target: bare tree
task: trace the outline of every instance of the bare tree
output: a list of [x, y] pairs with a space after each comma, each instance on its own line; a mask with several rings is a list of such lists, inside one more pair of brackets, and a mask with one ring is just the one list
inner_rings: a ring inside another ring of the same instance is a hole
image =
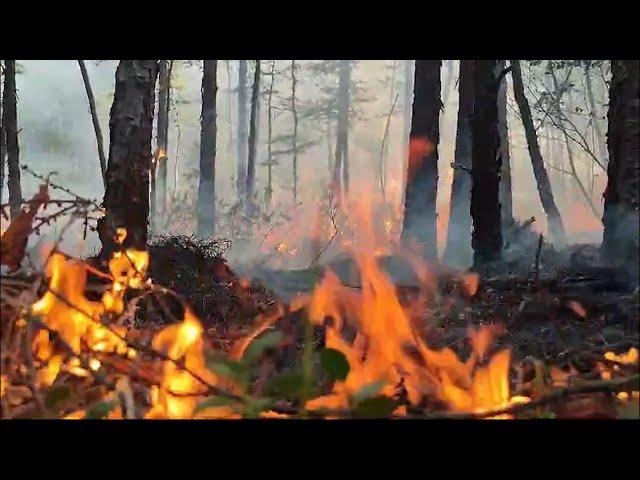
[[106, 188], [106, 159], [104, 151], [103, 139], [96, 108], [95, 101], [90, 81], [84, 60], [78, 60], [78, 62], [86, 92], [89, 104], [92, 121], [96, 137], [100, 167], [103, 183]]
[[459, 92], [459, 106], [457, 119], [453, 178], [451, 190], [450, 213], [448, 225], [447, 242], [444, 255], [444, 259], [447, 264], [460, 267], [468, 266], [472, 261], [471, 238], [471, 219], [470, 212], [471, 190], [471, 117], [474, 105], [473, 92], [473, 60], [461, 60], [458, 88]]
[[562, 246], [566, 244], [566, 238], [564, 228], [560, 214], [555, 202], [547, 172], [545, 168], [538, 141], [529, 105], [525, 95], [520, 65], [519, 60], [511, 60], [512, 75], [515, 100], [518, 106], [523, 123], [526, 138], [534, 174], [541, 203], [547, 217], [550, 233], [553, 240], [558, 246]]
[[496, 75], [502, 75], [498, 92], [498, 126], [500, 138], [500, 155], [502, 162], [500, 176], [500, 192], [501, 218], [503, 227], [511, 226], [514, 222], [513, 214], [512, 191], [510, 148], [509, 136], [507, 118], [507, 82], [505, 76], [501, 74], [505, 69], [505, 60], [498, 60], [497, 66]]
[[237, 154], [237, 182], [238, 200], [244, 201], [244, 193], [246, 184], [247, 164], [247, 149], [248, 145], [247, 126], [247, 94], [246, 90], [247, 64], [247, 60], [239, 60], [238, 83], [238, 117]]
[[417, 60], [415, 66], [414, 99], [413, 103], [408, 166], [405, 196], [402, 240], [405, 245], [419, 244], [426, 258], [437, 258], [436, 211], [436, 203], [438, 172], [439, 115], [442, 105], [440, 97], [441, 87], [440, 76], [441, 60]]
[[106, 214], [98, 223], [98, 231], [102, 246], [102, 258], [109, 258], [117, 246], [115, 239], [119, 228], [125, 228], [127, 233], [122, 246], [142, 249], [146, 247], [149, 209], [149, 179], [151, 163], [151, 145], [153, 125], [155, 86], [158, 70], [158, 60], [121, 60], [117, 68], [114, 99], [110, 114], [110, 144], [106, 179], [107, 185], [103, 202]]
[[[403, 103], [403, 152], [402, 156], [403, 166], [402, 164], [403, 185], [405, 184], [406, 180], [405, 176], [407, 171], [407, 163], [409, 156], [408, 154], [411, 125], [411, 117], [413, 94], [414, 67], [415, 61], [413, 60], [404, 60], [404, 80]], [[404, 188], [402, 202], [404, 203]]]
[[248, 145], [248, 157], [247, 170], [246, 185], [245, 189], [247, 201], [247, 205], [252, 203], [252, 199], [255, 185], [255, 166], [256, 148], [258, 108], [260, 84], [260, 60], [256, 60], [255, 62], [253, 86], [252, 87], [250, 118]]
[[272, 59], [270, 73], [270, 82], [268, 96], [267, 117], [267, 128], [268, 132], [267, 145], [267, 186], [265, 190], [265, 201], [267, 209], [270, 209], [273, 193], [273, 158], [272, 154], [273, 132], [273, 127], [272, 123], [273, 117], [273, 98], [276, 70], [276, 61]]
[[11, 218], [15, 218], [21, 211], [22, 198], [20, 172], [17, 109], [16, 72], [16, 60], [5, 60], [4, 69], [3, 112], [3, 128], [6, 139], [7, 160], [8, 174], [8, 187]]
[[338, 113], [336, 135], [335, 161], [334, 165], [332, 187], [335, 197], [340, 201], [341, 195], [343, 189], [345, 196], [348, 192], [349, 174], [348, 150], [349, 112], [350, 105], [349, 94], [351, 73], [350, 72], [350, 60], [339, 60], [339, 67], [338, 92]]
[[498, 115], [497, 102], [499, 81], [495, 76], [497, 60], [475, 60], [474, 65], [474, 109], [471, 123], [472, 131], [472, 173], [471, 214], [473, 222], [472, 245], [474, 252], [474, 265], [477, 267], [500, 259], [502, 247], [501, 218], [501, 211], [499, 199], [499, 174], [501, 165], [498, 123]]
[[603, 220], [604, 230], [602, 247], [605, 254], [609, 259], [637, 266], [639, 249], [640, 169], [640, 97], [640, 76], [638, 60], [612, 60], [611, 66], [612, 72], [608, 118], [608, 126], [607, 141], [609, 154], [608, 175], [608, 183], [604, 197], [605, 203]]
[[167, 183], [168, 141], [169, 112], [170, 96], [170, 84], [169, 61], [165, 60], [160, 60], [159, 64], [158, 81], [158, 97], [157, 138], [157, 153], [156, 157], [157, 165], [158, 190], [156, 199], [159, 199], [159, 212], [154, 213], [163, 213], [166, 211]]
[[3, 193], [5, 173], [6, 150], [4, 125], [2, 120], [3, 116], [2, 114], [3, 108], [3, 99], [2, 95], [3, 89], [3, 83], [2, 79], [4, 74], [4, 67], [1, 60], [0, 63], [0, 204], [3, 200]]
[[215, 203], [215, 174], [216, 152], [216, 137], [217, 133], [216, 124], [217, 66], [217, 60], [203, 60], [203, 72], [201, 92], [202, 98], [201, 114], [200, 155], [200, 170], [197, 207], [198, 234], [202, 236], [209, 236], [215, 233], [216, 208]]

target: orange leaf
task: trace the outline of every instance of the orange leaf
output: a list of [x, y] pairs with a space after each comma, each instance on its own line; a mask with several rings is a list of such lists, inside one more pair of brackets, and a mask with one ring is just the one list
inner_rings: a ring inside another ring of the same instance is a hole
[[29, 202], [28, 210], [22, 210], [20, 214], [12, 220], [9, 226], [0, 239], [0, 263], [7, 266], [12, 270], [18, 269], [25, 254], [29, 235], [32, 233], [32, 222], [38, 209], [49, 201], [48, 186], [45, 184], [39, 186], [39, 191]]

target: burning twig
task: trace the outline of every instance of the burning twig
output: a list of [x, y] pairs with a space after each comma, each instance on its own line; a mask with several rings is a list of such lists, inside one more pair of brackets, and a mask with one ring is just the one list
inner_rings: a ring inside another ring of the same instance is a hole
[[588, 382], [578, 385], [555, 390], [550, 393], [539, 398], [525, 403], [518, 403], [505, 407], [489, 410], [479, 413], [468, 412], [456, 413], [438, 413], [409, 417], [407, 418], [438, 419], [454, 419], [463, 420], [489, 418], [507, 414], [513, 414], [546, 405], [568, 397], [582, 394], [604, 392], [614, 393], [631, 389], [637, 389], [640, 376], [636, 374], [632, 376], [607, 380]]
[[539, 279], [540, 265], [540, 260], [541, 252], [543, 241], [543, 236], [544, 235], [540, 234], [537, 244], [537, 248], [536, 252], [534, 268], [534, 277], [533, 282], [535, 287], [537, 288]]

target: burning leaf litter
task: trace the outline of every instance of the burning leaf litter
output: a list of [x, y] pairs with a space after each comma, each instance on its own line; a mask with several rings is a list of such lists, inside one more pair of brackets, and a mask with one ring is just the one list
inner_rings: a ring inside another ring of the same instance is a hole
[[[580, 393], [594, 387], [572, 367], [566, 372], [536, 359], [534, 377], [526, 379], [521, 365], [513, 365], [511, 347], [493, 348], [496, 339], [510, 332], [497, 321], [469, 328], [466, 360], [459, 349], [431, 346], [423, 327], [435, 328], [435, 309], [425, 298], [451, 310], [456, 302], [439, 291], [436, 275], [411, 252], [398, 251], [411, 265], [419, 282], [413, 295], [405, 296], [378, 262], [387, 249], [372, 226], [370, 213], [365, 207], [356, 223], [364, 235], [350, 246], [361, 283], [354, 289], [328, 268], [311, 293], [298, 296], [289, 306], [275, 302], [255, 313], [254, 327], [225, 348], [212, 347], [204, 322], [178, 295], [154, 282], [153, 263], [148, 251], [122, 249], [114, 253], [101, 277], [108, 280], [97, 297], [89, 296], [88, 279], [98, 268], [54, 250], [48, 256], [41, 288], [34, 290], [30, 301], [3, 302], [2, 319], [3, 346], [25, 341], [26, 349], [9, 348], [2, 361], [1, 392], [3, 419], [24, 416], [67, 418], [227, 419], [248, 417], [285, 418], [310, 415], [336, 419], [344, 416], [399, 417], [435, 414], [497, 418], [517, 418], [528, 413], [527, 403], [540, 415], [542, 406], [551, 405], [559, 388]], [[637, 401], [638, 349], [634, 345], [621, 353], [605, 350], [596, 365], [603, 391], [613, 392], [613, 400], [624, 405]], [[171, 321], [160, 329], [124, 323], [133, 301], [131, 295], [154, 297]], [[2, 237], [3, 258], [6, 252], [12, 266], [24, 256], [24, 242], [31, 230], [22, 224], [33, 219], [32, 210], [17, 219], [21, 233], [16, 241], [12, 225]], [[212, 255], [213, 265], [203, 265], [206, 274], [242, 293], [252, 288], [251, 283], [232, 274], [217, 252]], [[483, 301], [482, 283], [492, 284], [474, 273], [461, 276], [461, 301]], [[284, 371], [277, 370], [282, 350], [291, 344], [301, 358]], [[575, 299], [566, 304], [582, 320], [590, 313]], [[285, 333], [287, 324], [304, 325], [304, 334]], [[45, 188], [31, 206], [34, 211], [47, 199]], [[313, 344], [313, 327], [322, 331], [321, 345]], [[160, 298], [172, 298], [180, 308], [168, 309]], [[128, 232], [121, 228], [115, 236], [120, 245]], [[625, 381], [629, 374], [637, 376], [634, 384]], [[522, 377], [514, 383], [513, 371]], [[3, 286], [2, 296], [11, 295]]]

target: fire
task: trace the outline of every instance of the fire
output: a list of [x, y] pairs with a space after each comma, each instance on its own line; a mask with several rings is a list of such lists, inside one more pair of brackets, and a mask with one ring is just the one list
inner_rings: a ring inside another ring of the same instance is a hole
[[[374, 252], [381, 249], [375, 246], [377, 237], [369, 231], [364, 237], [369, 240], [354, 248], [354, 255], [360, 271], [362, 286], [360, 291], [344, 286], [336, 275], [329, 271], [314, 292], [308, 306], [309, 319], [316, 324], [326, 324], [325, 347], [340, 351], [348, 361], [350, 369], [345, 381], [337, 381], [331, 394], [310, 400], [306, 406], [309, 410], [347, 408], [355, 394], [368, 385], [380, 382], [380, 393], [393, 398], [401, 385], [405, 389], [410, 403], [415, 406], [428, 396], [437, 398], [446, 403], [452, 411], [481, 413], [493, 409], [507, 406], [513, 401], [527, 401], [521, 398], [511, 399], [509, 388], [510, 351], [506, 348], [487, 359], [487, 353], [495, 335], [501, 333], [498, 326], [484, 326], [477, 330], [470, 330], [470, 342], [474, 350], [468, 360], [463, 363], [452, 349], [433, 350], [426, 345], [412, 324], [406, 309], [399, 300], [394, 284], [379, 267]], [[423, 282], [428, 285], [431, 279], [430, 270], [413, 255], [404, 253]], [[479, 276], [469, 276], [466, 280], [465, 289], [469, 295], [474, 295], [479, 283]], [[348, 341], [343, 334], [350, 329], [356, 331], [354, 341]], [[360, 221], [362, 229], [371, 229], [370, 221]]]
[[[506, 348], [490, 356], [490, 348], [496, 335], [502, 333], [500, 327], [494, 325], [468, 330], [472, 354], [463, 362], [451, 348], [432, 349], [424, 341], [410, 314], [412, 305], [403, 305], [393, 282], [382, 270], [378, 262], [379, 254], [401, 251], [397, 246], [390, 248], [388, 221], [382, 227], [373, 223], [373, 203], [363, 196], [363, 202], [349, 205], [351, 226], [361, 234], [349, 246], [360, 271], [361, 288], [347, 287], [329, 270], [310, 297], [298, 300], [296, 308], [306, 308], [309, 320], [316, 325], [325, 324], [325, 346], [342, 352], [351, 367], [345, 379], [335, 382], [330, 393], [307, 401], [305, 407], [310, 410], [351, 408], [359, 392], [377, 385], [379, 394], [396, 399], [404, 390], [410, 405], [416, 407], [428, 399], [438, 399], [452, 411], [481, 413], [529, 399], [511, 396], [509, 387], [510, 351]], [[87, 377], [103, 368], [103, 363], [92, 355], [85, 364], [79, 357], [83, 349], [93, 352], [111, 352], [132, 359], [139, 353], [126, 344], [126, 327], [104, 324], [112, 313], [121, 314], [124, 309], [124, 294], [128, 288], [140, 289], [151, 285], [146, 276], [149, 261], [148, 252], [128, 249], [115, 252], [108, 264], [111, 282], [100, 301], [89, 300], [85, 294], [89, 265], [53, 252], [45, 268], [49, 279], [47, 292], [31, 307], [30, 315], [39, 317], [48, 330], [39, 330], [33, 341], [33, 348], [42, 366], [37, 373], [37, 383], [42, 386], [51, 386], [62, 370], [80, 377]], [[196, 405], [216, 388], [225, 389], [235, 395], [242, 395], [242, 390], [229, 379], [214, 374], [206, 366], [202, 323], [189, 308], [185, 307], [182, 322], [166, 327], [154, 336], [150, 347], [162, 356], [161, 377], [149, 390], [150, 407], [143, 417], [151, 419], [222, 418], [239, 418], [240, 414], [228, 406], [210, 407], [197, 412]], [[264, 317], [250, 335], [235, 344], [229, 356], [231, 360], [240, 361], [250, 343], [283, 316], [283, 307]], [[401, 252], [413, 268], [422, 285], [423, 294], [434, 287], [433, 275], [428, 266], [410, 252]], [[48, 331], [56, 331], [75, 353], [69, 358], [57, 351]], [[462, 288], [469, 297], [475, 294], [480, 280], [477, 275], [467, 275]], [[108, 414], [108, 418], [123, 418], [124, 412], [118, 408]], [[268, 411], [261, 414], [263, 418], [282, 418], [278, 412]], [[637, 361], [637, 351], [631, 352], [620, 361]], [[68, 414], [66, 418], [83, 418], [84, 410]], [[406, 415], [406, 406], [398, 406], [393, 415]], [[122, 241], [127, 235], [125, 229], [117, 234]], [[120, 398], [112, 391], [104, 399]], [[131, 416], [132, 407], [121, 407]]]

